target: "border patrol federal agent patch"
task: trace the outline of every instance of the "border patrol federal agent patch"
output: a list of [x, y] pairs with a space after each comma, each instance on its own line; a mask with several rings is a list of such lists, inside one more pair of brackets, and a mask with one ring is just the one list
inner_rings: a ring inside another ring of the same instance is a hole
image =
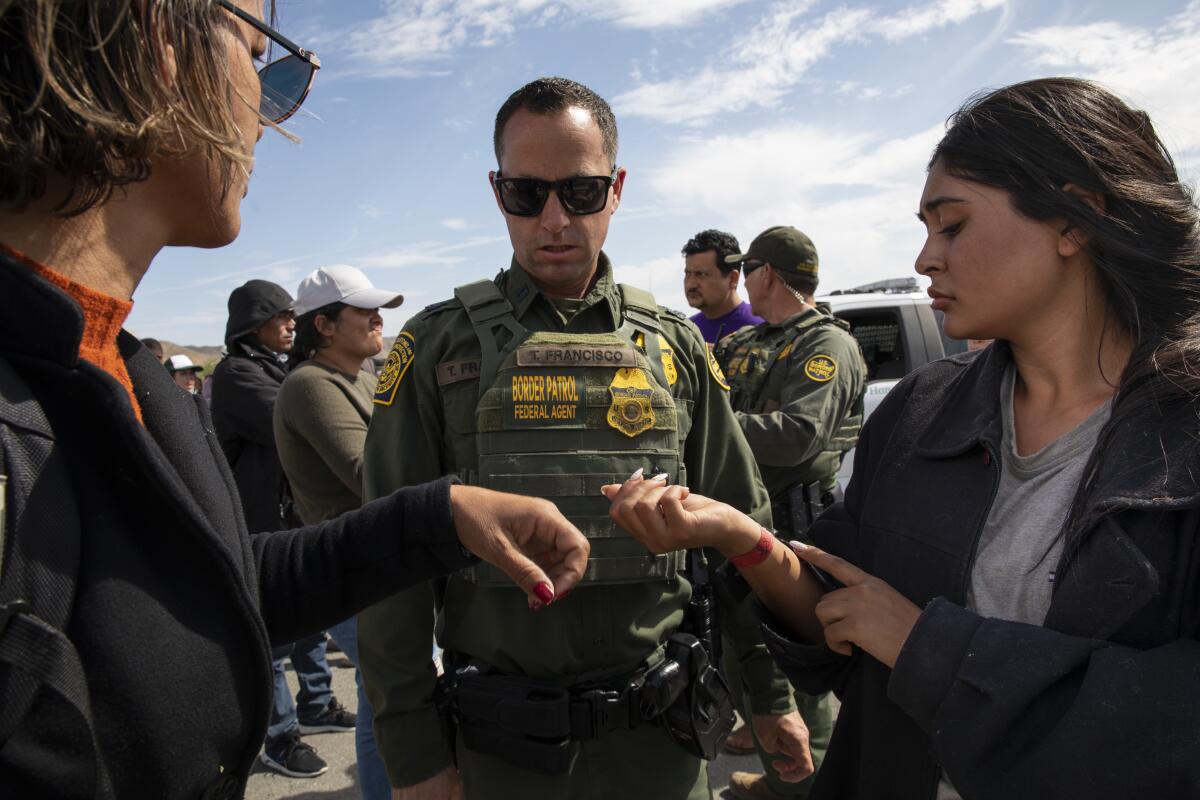
[[374, 399], [375, 404], [388, 406], [392, 405], [399, 385], [404, 376], [415, 358], [415, 340], [411, 333], [401, 332], [397, 337], [381, 371]]
[[660, 346], [661, 360], [665, 376], [667, 381], [670, 386], [674, 386], [677, 382], [678, 378], [678, 374], [674, 358], [674, 354], [672, 348], [664, 340], [660, 339]]
[[656, 418], [652, 405], [653, 391], [644, 371], [639, 368], [624, 368], [617, 371], [609, 387], [612, 400], [607, 416], [609, 425], [632, 439], [654, 426]]
[[836, 361], [830, 356], [822, 354], [811, 356], [804, 365], [804, 371], [807, 377], [816, 382], [828, 382], [836, 375], [837, 367]]
[[730, 387], [717, 361], [711, 345], [706, 345], [706, 351], [708, 367], [712, 376], [719, 386], [725, 391], [729, 391]]

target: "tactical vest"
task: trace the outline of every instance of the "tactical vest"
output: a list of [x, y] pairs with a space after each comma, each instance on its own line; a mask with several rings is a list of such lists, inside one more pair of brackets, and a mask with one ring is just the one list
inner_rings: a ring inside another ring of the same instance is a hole
[[[764, 392], [770, 372], [778, 362], [805, 348], [805, 339], [825, 325], [835, 325], [849, 333], [850, 327], [845, 321], [823, 312], [818, 320], [798, 330], [793, 327], [776, 327], [763, 337], [763, 325], [733, 334], [720, 347], [720, 361], [730, 390], [729, 397], [732, 408], [736, 411], [753, 414], [769, 413], [778, 409], [778, 399], [765, 397]], [[845, 453], [854, 447], [863, 422], [864, 406], [860, 397], [835, 432], [830, 442], [830, 449]]]
[[[513, 308], [493, 282], [484, 280], [455, 289], [474, 327], [481, 349], [479, 398], [475, 413], [478, 465], [463, 476], [465, 482], [505, 492], [549, 499], [590, 540], [591, 552], [583, 582], [595, 585], [650, 582], [673, 578], [684, 569], [686, 550], [654, 555], [615, 524], [608, 515], [610, 504], [600, 493], [601, 485], [624, 482], [636, 469], [669, 474], [671, 482], [686, 485], [675, 404], [669, 386], [662, 351], [657, 307], [651, 294], [621, 284], [623, 323], [616, 332], [592, 334], [528, 331], [516, 320]], [[481, 586], [512, 586], [511, 580], [492, 565], [479, 564], [466, 575]]]

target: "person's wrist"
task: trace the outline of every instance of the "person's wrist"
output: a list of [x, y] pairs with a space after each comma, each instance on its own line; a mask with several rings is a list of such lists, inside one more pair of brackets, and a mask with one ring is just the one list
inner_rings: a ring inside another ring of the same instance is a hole
[[726, 558], [732, 558], [748, 552], [757, 546], [764, 530], [759, 524], [745, 514], [738, 513], [735, 524], [728, 529], [728, 534], [718, 548]]
[[728, 562], [741, 571], [757, 566], [767, 560], [777, 543], [773, 534], [765, 528], [760, 528], [759, 537], [754, 546], [741, 553], [732, 555]]

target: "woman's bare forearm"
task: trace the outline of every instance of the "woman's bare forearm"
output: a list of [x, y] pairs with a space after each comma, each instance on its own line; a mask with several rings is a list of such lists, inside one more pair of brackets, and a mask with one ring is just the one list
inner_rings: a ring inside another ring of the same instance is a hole
[[812, 644], [823, 641], [823, 630], [813, 610], [825, 591], [809, 571], [804, 569], [799, 559], [785, 542], [776, 539], [767, 558], [758, 564], [738, 568], [756, 595], [786, 629], [782, 632], [795, 636], [801, 641]]

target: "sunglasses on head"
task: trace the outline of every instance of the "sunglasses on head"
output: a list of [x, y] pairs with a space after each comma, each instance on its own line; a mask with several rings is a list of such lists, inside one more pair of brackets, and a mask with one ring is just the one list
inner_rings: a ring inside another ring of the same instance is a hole
[[514, 216], [531, 217], [540, 215], [552, 190], [565, 210], [572, 215], [588, 215], [598, 213], [607, 206], [608, 190], [615, 184], [616, 168], [609, 176], [582, 176], [550, 181], [533, 178], [505, 178], [496, 173], [493, 182], [505, 212]]
[[274, 124], [280, 124], [296, 113], [306, 98], [321, 63], [315, 54], [297, 45], [259, 19], [237, 7], [231, 0], [216, 0], [219, 5], [250, 25], [287, 51], [289, 55], [274, 61], [258, 70], [261, 87], [260, 115]]

